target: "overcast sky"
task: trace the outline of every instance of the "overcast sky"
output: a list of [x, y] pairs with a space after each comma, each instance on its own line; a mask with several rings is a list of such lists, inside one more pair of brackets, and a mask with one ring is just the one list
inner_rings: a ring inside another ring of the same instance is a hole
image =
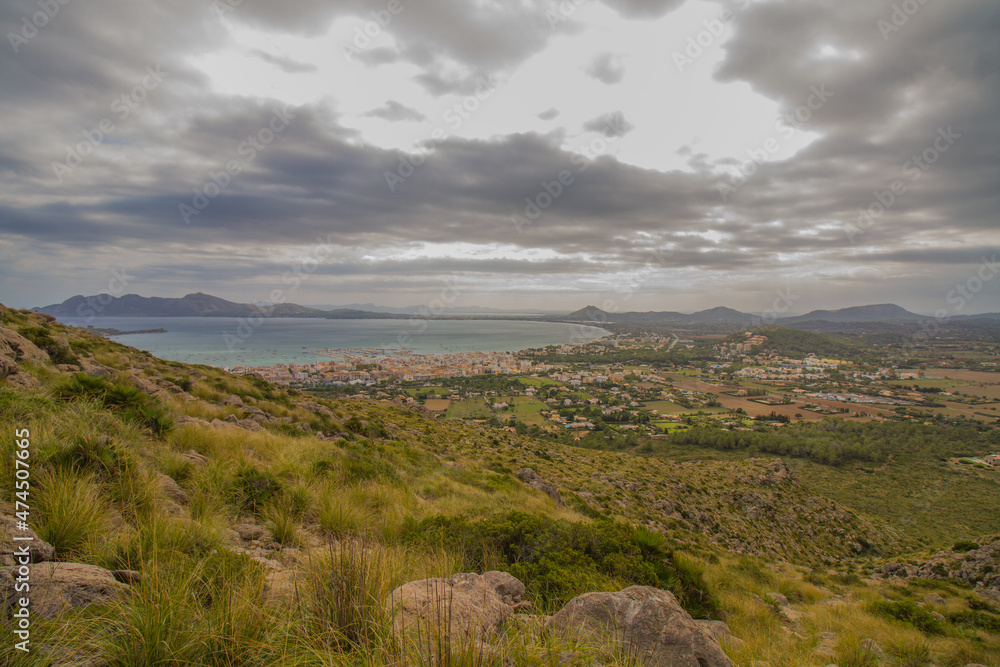
[[[568, 311], [592, 303], [608, 310], [697, 310], [722, 305], [756, 313], [893, 302], [918, 312], [964, 314], [1000, 310], [1000, 183], [1000, 4], [981, 0], [494, 0], [370, 0], [343, 3], [315, 0], [9, 0], [0, 5], [0, 115], [0, 302], [23, 308], [105, 291], [173, 297], [200, 290], [237, 301], [279, 300], [307, 304], [422, 305], [441, 299], [451, 304]], [[969, 298], [949, 298], [960, 285]]]

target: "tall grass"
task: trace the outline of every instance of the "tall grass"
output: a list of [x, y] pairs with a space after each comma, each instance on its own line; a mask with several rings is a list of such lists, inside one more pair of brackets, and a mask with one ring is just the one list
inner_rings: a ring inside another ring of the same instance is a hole
[[36, 476], [36, 489], [33, 495], [36, 510], [31, 515], [36, 533], [55, 548], [57, 558], [65, 560], [84, 551], [89, 541], [103, 539], [109, 518], [109, 508], [99, 487], [90, 476], [56, 469], [39, 471]]

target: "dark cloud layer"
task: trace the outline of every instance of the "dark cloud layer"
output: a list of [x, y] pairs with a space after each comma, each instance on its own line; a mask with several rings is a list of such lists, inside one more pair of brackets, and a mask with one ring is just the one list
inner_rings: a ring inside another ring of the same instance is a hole
[[[0, 96], [0, 176], [0, 264], [4, 300], [27, 306], [69, 297], [78, 274], [98, 283], [120, 257], [142, 256], [151, 285], [215, 284], [222, 296], [251, 297], [225, 289], [276, 274], [321, 239], [336, 248], [336, 258], [316, 273], [315, 284], [383, 293], [390, 284], [432, 288], [437, 275], [458, 273], [483, 283], [540, 277], [569, 290], [577, 279], [611, 288], [620, 275], [652, 266], [656, 273], [690, 269], [722, 284], [735, 275], [766, 290], [780, 287], [792, 275], [813, 277], [824, 297], [863, 302], [857, 281], [893, 290], [932, 311], [948, 287], [995, 255], [1000, 193], [1000, 125], [1000, 5], [969, 0], [924, 4], [895, 30], [892, 1], [773, 0], [737, 11], [717, 80], [744, 83], [780, 104], [791, 131], [814, 131], [817, 140], [789, 159], [763, 161], [742, 182], [728, 176], [735, 164], [714, 163], [688, 149], [691, 170], [663, 172], [626, 165], [609, 156], [588, 158], [557, 148], [550, 137], [525, 132], [476, 141], [455, 138], [439, 141], [422, 164], [393, 184], [385, 174], [400, 175], [402, 154], [373, 146], [341, 122], [333, 105], [288, 106], [276, 99], [223, 96], [189, 63], [224, 40], [223, 19], [278, 32], [315, 35], [335, 17], [369, 20], [386, 2], [335, 3], [246, 0], [222, 19], [210, 4], [184, 0], [130, 3], [110, 1], [67, 4], [30, 38], [5, 42], [0, 51], [0, 79], [11, 93]], [[543, 49], [557, 33], [546, 16], [560, 5], [542, 2], [527, 9], [497, 2], [486, 7], [451, 0], [419, 8], [407, 2], [387, 27], [399, 49], [370, 49], [357, 57], [371, 67], [402, 61], [416, 67], [415, 79], [434, 95], [474, 92], [478, 76], [509, 71]], [[181, 213], [231, 161], [245, 160], [240, 148], [283, 112], [288, 124], [187, 221]], [[510, 253], [510, 257], [397, 258], [398, 250], [426, 244], [467, 244]], [[606, 4], [632, 20], [661, 16], [681, 2], [608, 0]], [[36, 2], [17, 0], [0, 5], [1, 34], [22, 34], [23, 21], [39, 10]], [[606, 84], [623, 80], [622, 61], [608, 52], [579, 67]], [[389, 121], [422, 121], [424, 115], [385, 91], [386, 104], [368, 114]], [[619, 111], [590, 120], [582, 128], [619, 138], [633, 128]], [[262, 47], [255, 55], [286, 72], [307, 73], [315, 68]], [[56, 167], [108, 121], [81, 164], [63, 171]], [[724, 109], [719, 116], [740, 123], [740, 109]], [[552, 108], [537, 115], [551, 121], [560, 113]], [[998, 278], [983, 295], [996, 299]], [[571, 177], [551, 195], [563, 172]]]

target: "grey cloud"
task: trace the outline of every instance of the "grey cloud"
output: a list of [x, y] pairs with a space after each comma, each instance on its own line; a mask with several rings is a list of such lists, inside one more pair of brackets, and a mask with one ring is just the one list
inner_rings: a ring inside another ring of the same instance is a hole
[[301, 63], [288, 58], [272, 54], [262, 50], [258, 49], [251, 52], [252, 54], [261, 59], [280, 68], [287, 73], [308, 73], [317, 71], [316, 66], [306, 63]]
[[389, 100], [383, 107], [370, 111], [365, 115], [380, 118], [390, 121], [419, 121], [426, 120], [426, 116], [415, 110], [402, 104], [395, 100]]
[[542, 120], [552, 120], [560, 115], [560, 111], [554, 107], [547, 110], [537, 114], [537, 117]]
[[621, 61], [621, 56], [610, 53], [603, 53], [596, 58], [585, 70], [587, 74], [600, 81], [606, 84], [614, 84], [618, 83], [623, 79], [625, 71]]
[[617, 111], [604, 114], [584, 123], [582, 128], [587, 131], [599, 132], [608, 137], [622, 137], [634, 128], [634, 125], [626, 121], [622, 112]]

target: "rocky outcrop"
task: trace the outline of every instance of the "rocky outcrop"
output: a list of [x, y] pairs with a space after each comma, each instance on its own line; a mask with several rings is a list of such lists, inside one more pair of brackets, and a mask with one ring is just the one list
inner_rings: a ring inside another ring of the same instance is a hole
[[[55, 563], [47, 562], [31, 565], [29, 607], [34, 615], [43, 618], [54, 618], [67, 609], [83, 607], [94, 604], [105, 604], [111, 602], [128, 589], [128, 585], [118, 582], [112, 572], [96, 566], [76, 563]], [[18, 576], [18, 567], [0, 567], [0, 595], [9, 613], [21, 594], [15, 590]]]
[[3, 514], [0, 518], [0, 565], [7, 566], [18, 564], [17, 554], [23, 553], [22, 549], [27, 548], [30, 563], [35, 563], [54, 560], [55, 555], [54, 548], [48, 543], [41, 539], [29, 528], [24, 529], [18, 528], [16, 519]]
[[602, 643], [617, 642], [640, 663], [652, 667], [734, 667], [732, 663], [722, 650], [714, 636], [713, 630], [698, 623], [682, 608], [671, 593], [647, 586], [633, 586], [616, 593], [604, 592], [587, 593], [573, 599], [552, 618], [551, 627], [554, 632], [571, 640], [597, 641]]
[[884, 577], [908, 579], [958, 579], [976, 588], [1000, 590], [1000, 537], [993, 537], [987, 540], [980, 540], [978, 548], [965, 551], [952, 548], [936, 553], [926, 561], [917, 565], [895, 562], [889, 562], [883, 565], [878, 574]]
[[173, 478], [163, 474], [157, 473], [156, 477], [159, 485], [164, 494], [172, 501], [180, 505], [187, 505], [189, 501], [189, 496], [177, 483]]
[[395, 589], [390, 596], [394, 631], [400, 635], [409, 631], [438, 632], [455, 639], [465, 638], [486, 639], [498, 632], [513, 611], [513, 606], [503, 599], [519, 600], [524, 591], [523, 584], [507, 573], [491, 572], [486, 576], [473, 573], [461, 573], [448, 578], [434, 578], [410, 582]]
[[33, 343], [10, 328], [0, 326], [0, 358], [5, 358], [17, 365], [25, 361], [45, 362], [49, 359], [47, 354]]
[[517, 476], [530, 487], [543, 492], [550, 496], [557, 505], [564, 505], [556, 485], [541, 478], [530, 468], [524, 468], [518, 472]]

